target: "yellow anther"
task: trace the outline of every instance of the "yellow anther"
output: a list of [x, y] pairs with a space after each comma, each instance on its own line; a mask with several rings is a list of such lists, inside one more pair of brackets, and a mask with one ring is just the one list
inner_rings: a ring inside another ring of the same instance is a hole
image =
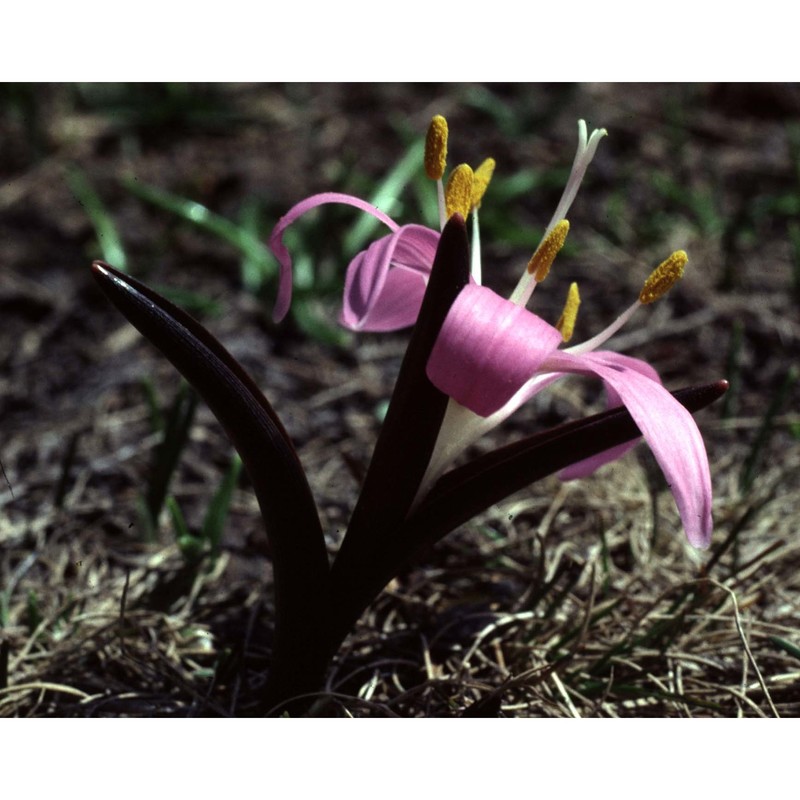
[[565, 219], [558, 222], [541, 243], [529, 261], [527, 268], [528, 274], [533, 274], [537, 282], [543, 281], [547, 276], [555, 258], [564, 245], [569, 229], [569, 222]]
[[445, 195], [446, 214], [448, 219], [458, 211], [465, 219], [471, 210], [474, 177], [473, 170], [466, 164], [461, 164], [453, 170], [448, 180]]
[[573, 282], [570, 286], [563, 311], [555, 327], [561, 332], [563, 341], [568, 342], [572, 337], [580, 303], [580, 298], [577, 283]]
[[653, 271], [645, 282], [639, 296], [639, 302], [643, 304], [649, 304], [660, 298], [669, 291], [676, 282], [682, 278], [688, 257], [685, 251], [680, 250], [675, 252], [657, 267]]
[[496, 164], [494, 158], [487, 158], [482, 163], [474, 172], [474, 178], [471, 204], [473, 209], [479, 208], [483, 197], [491, 180]]
[[426, 136], [424, 161], [426, 173], [431, 180], [438, 180], [442, 178], [446, 165], [448, 134], [448, 126], [445, 118], [439, 114], [432, 118]]

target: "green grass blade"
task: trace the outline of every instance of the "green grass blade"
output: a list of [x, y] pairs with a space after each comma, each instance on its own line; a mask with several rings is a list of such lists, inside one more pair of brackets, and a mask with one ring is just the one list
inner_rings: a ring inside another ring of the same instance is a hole
[[224, 312], [222, 306], [219, 302], [200, 293], [189, 290], [172, 287], [166, 287], [158, 285], [158, 290], [163, 296], [188, 312], [199, 316], [218, 317]]
[[182, 511], [174, 496], [169, 496], [166, 500], [166, 507], [169, 513], [175, 537], [176, 542], [186, 562], [196, 566], [206, 553], [205, 542], [200, 538], [191, 534]]
[[726, 359], [726, 377], [729, 382], [729, 389], [724, 397], [721, 412], [721, 419], [727, 419], [735, 415], [738, 408], [742, 382], [742, 358], [743, 326], [740, 320], [735, 320], [732, 327], [730, 343]]
[[775, 646], [797, 659], [800, 660], [800, 648], [787, 640], [777, 636], [770, 636], [769, 639]]
[[112, 217], [107, 210], [100, 197], [94, 189], [84, 171], [76, 166], [69, 166], [66, 172], [66, 180], [72, 192], [87, 214], [95, 231], [104, 260], [114, 265], [123, 272], [127, 270], [127, 260], [122, 241]]
[[153, 465], [146, 495], [146, 505], [151, 519], [156, 522], [165, 501], [171, 479], [188, 439], [190, 427], [193, 420], [198, 400], [196, 393], [186, 384], [182, 385], [176, 396], [166, 420], [162, 442], [155, 452]]
[[145, 399], [148, 409], [151, 427], [154, 433], [158, 433], [163, 432], [166, 424], [162, 410], [160, 406], [154, 385], [151, 379], [145, 378], [141, 380], [140, 384], [145, 394]]
[[122, 180], [122, 185], [135, 196], [157, 207], [172, 213], [202, 230], [219, 238], [236, 248], [265, 275], [271, 276], [277, 274], [277, 265], [271, 253], [250, 228], [234, 223], [197, 202], [171, 193], [157, 187], [142, 183], [128, 176]]
[[[418, 140], [408, 148], [405, 154], [372, 195], [368, 198], [369, 202], [391, 216], [396, 205], [407, 185], [411, 183], [422, 167], [424, 154], [424, 141]], [[362, 249], [381, 223], [376, 219], [368, 215], [363, 215], [344, 238], [343, 248], [345, 253], [354, 254]]]
[[336, 347], [345, 348], [352, 343], [352, 333], [343, 329], [329, 324], [327, 315], [322, 311], [322, 306], [311, 298], [310, 293], [296, 294], [292, 305], [292, 315], [299, 328], [312, 339], [323, 344], [331, 345]]
[[[264, 282], [273, 278], [276, 274], [275, 260], [266, 260], [260, 255], [254, 256], [250, 250], [242, 252], [242, 259], [240, 269], [243, 286], [250, 293], [257, 294]], [[249, 197], [245, 201], [239, 213], [240, 229], [254, 240], [260, 240], [260, 207], [255, 198]]]
[[28, 590], [26, 601], [26, 621], [28, 629], [31, 634], [35, 631], [43, 619], [40, 607], [38, 596], [35, 590]]
[[228, 514], [234, 490], [238, 482], [242, 467], [242, 461], [238, 455], [234, 455], [229, 468], [222, 482], [218, 488], [208, 508], [202, 527], [202, 539], [209, 543], [212, 558], [216, 558], [219, 552], [220, 544], [224, 527]]
[[181, 509], [174, 496], [170, 495], [166, 500], [166, 506], [169, 513], [177, 541], [179, 542], [183, 539], [188, 538], [194, 539], [189, 530]]

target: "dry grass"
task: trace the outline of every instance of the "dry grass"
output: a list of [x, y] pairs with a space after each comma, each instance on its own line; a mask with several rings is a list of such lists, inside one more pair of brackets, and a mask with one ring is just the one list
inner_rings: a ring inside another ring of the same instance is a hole
[[[470, 713], [516, 716], [787, 716], [800, 712], [800, 662], [790, 646], [797, 638], [800, 487], [785, 480], [800, 466], [796, 449], [786, 464], [765, 471], [745, 498], [736, 496], [737, 464], [732, 443], [713, 468], [717, 486], [715, 550], [699, 556], [676, 534], [679, 524], [669, 493], [651, 489], [647, 459], [629, 458], [591, 480], [562, 485], [554, 478], [492, 510], [430, 551], [419, 567], [393, 581], [360, 622], [334, 664], [318, 714], [437, 716]], [[131, 502], [109, 499], [107, 470], [123, 471], [126, 463], [145, 465], [152, 438], [125, 443], [79, 468], [61, 509], [51, 503], [52, 478], [40, 475], [38, 485], [16, 483], [15, 492], [38, 510], [31, 525], [29, 511], [18, 509], [16, 529], [4, 527], [4, 558], [13, 568], [3, 586], [10, 601], [4, 636], [10, 681], [0, 692], [0, 715], [242, 715], [256, 703], [269, 666], [270, 591], [267, 559], [259, 546], [257, 510], [246, 490], [237, 492], [230, 527], [246, 533], [240, 546], [234, 543], [209, 573], [188, 571], [175, 545], [137, 544], [129, 534]], [[90, 438], [112, 439], [113, 415], [101, 415], [80, 449], [96, 450]], [[218, 443], [219, 436], [206, 420], [190, 446], [197, 453]], [[175, 493], [183, 500], [197, 494], [197, 478], [184, 473]], [[137, 415], [117, 413], [118, 433], [131, 430]]]

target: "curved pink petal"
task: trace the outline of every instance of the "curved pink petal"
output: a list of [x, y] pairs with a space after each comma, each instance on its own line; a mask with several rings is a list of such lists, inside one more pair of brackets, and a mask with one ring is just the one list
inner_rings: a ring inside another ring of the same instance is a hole
[[476, 414], [487, 417], [502, 408], [540, 368], [544, 361], [556, 350], [563, 338], [558, 330], [527, 310], [501, 297], [486, 287], [470, 284], [462, 290], [448, 313], [427, 365], [427, 375], [436, 387]]
[[712, 489], [707, 455], [697, 426], [691, 414], [658, 383], [629, 364], [622, 361], [618, 355], [605, 352], [587, 353], [579, 356], [560, 351], [549, 358], [543, 368], [547, 370], [596, 375], [614, 390], [633, 418], [651, 449], [663, 472], [674, 496], [689, 542], [696, 547], [705, 548], [710, 544], [712, 529], [711, 505]]
[[[607, 450], [591, 458], [579, 461], [558, 473], [560, 480], [569, 480], [586, 477], [594, 472], [599, 468], [620, 458], [636, 446], [639, 440], [635, 440]], [[633, 369], [660, 384], [661, 380], [656, 370], [645, 361], [621, 354], [609, 351], [594, 351], [595, 356], [603, 356], [606, 363]], [[623, 405], [622, 401], [614, 387], [606, 383], [607, 402], [606, 407], [610, 409]]]
[[406, 225], [376, 241], [355, 257], [348, 267], [345, 282], [343, 309], [340, 318], [341, 324], [353, 330], [380, 331], [395, 330], [413, 325], [417, 318], [440, 236], [437, 232], [419, 225]]
[[[501, 298], [485, 287], [470, 285], [462, 290], [449, 312], [428, 362], [427, 373], [434, 385], [474, 413], [498, 423], [524, 402], [565, 373], [589, 374], [601, 378], [606, 385], [610, 405], [624, 405], [638, 425], [662, 469], [673, 492], [689, 541], [697, 547], [707, 547], [711, 537], [711, 483], [707, 458], [700, 434], [692, 415], [662, 387], [654, 369], [638, 359], [607, 351], [578, 355], [556, 350], [562, 338], [557, 330], [526, 310]], [[576, 473], [587, 472], [623, 453], [624, 448], [615, 448], [575, 466]]]
[[311, 196], [293, 206], [278, 222], [270, 235], [269, 246], [279, 262], [280, 269], [278, 293], [272, 318], [278, 323], [286, 314], [290, 306], [292, 290], [292, 266], [291, 257], [283, 242], [283, 235], [286, 229], [305, 213], [321, 205], [328, 204], [342, 204], [352, 206], [372, 215], [385, 224], [394, 232], [400, 227], [384, 213], [369, 203], [354, 196], [329, 192]]

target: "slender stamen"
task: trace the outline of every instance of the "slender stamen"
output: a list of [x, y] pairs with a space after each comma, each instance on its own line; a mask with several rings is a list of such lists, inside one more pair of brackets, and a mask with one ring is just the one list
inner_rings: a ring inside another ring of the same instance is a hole
[[547, 234], [531, 258], [527, 266], [527, 273], [533, 276], [536, 283], [540, 283], [546, 278], [558, 252], [563, 248], [569, 229], [569, 222], [564, 218]]
[[446, 214], [448, 221], [454, 213], [459, 213], [466, 219], [472, 207], [472, 197], [474, 177], [472, 168], [465, 164], [461, 164], [453, 170], [448, 180], [445, 195]]
[[432, 119], [428, 129], [425, 144], [425, 152], [424, 161], [426, 173], [431, 180], [441, 180], [446, 167], [448, 135], [448, 127], [445, 117], [436, 114]]
[[681, 250], [673, 253], [652, 272], [645, 282], [639, 296], [639, 302], [646, 304], [652, 303], [668, 292], [676, 282], [682, 278], [688, 258], [687, 254]]
[[441, 179], [436, 181], [437, 193], [437, 204], [439, 216], [440, 227], [440, 231], [444, 229], [448, 219], [446, 209], [445, 193], [443, 183]]
[[579, 120], [578, 124], [579, 130], [579, 142], [568, 181], [555, 212], [546, 230], [545, 235], [562, 219], [566, 216], [580, 186], [586, 171], [594, 156], [600, 141], [608, 132], [604, 129], [597, 129], [587, 138], [587, 128], [584, 120]]
[[555, 327], [561, 332], [563, 341], [568, 342], [572, 337], [580, 303], [580, 297], [577, 283], [573, 282], [570, 286], [565, 304], [564, 309]]
[[471, 253], [471, 268], [470, 268], [472, 279], [478, 284], [482, 284], [482, 275], [481, 252], [478, 213], [477, 207], [472, 210], [472, 230]]
[[653, 302], [661, 297], [682, 277], [688, 258], [684, 251], [676, 251], [656, 268], [652, 272], [646, 281], [640, 294], [636, 301], [613, 322], [605, 329], [592, 338], [570, 348], [566, 348], [567, 352], [579, 354], [593, 351], [602, 345], [624, 326], [640, 306]]
[[546, 278], [556, 256], [564, 244], [569, 228], [569, 221], [561, 220], [544, 238], [531, 258], [523, 275], [509, 298], [514, 303], [523, 307], [527, 304], [537, 284]]
[[[601, 138], [607, 134], [605, 129], [594, 130], [588, 137], [586, 124], [583, 119], [578, 122], [579, 134], [578, 145], [568, 181], [555, 212], [545, 231], [544, 240], [551, 233], [559, 222], [566, 217], [587, 169], [593, 158]], [[527, 304], [535, 286], [530, 272], [526, 271], [521, 277], [510, 298], [514, 302], [521, 306]]]
[[479, 208], [484, 195], [492, 178], [496, 163], [493, 158], [486, 158], [474, 172], [474, 178], [472, 192], [472, 208], [475, 209]]
[[431, 120], [426, 137], [424, 163], [427, 176], [436, 182], [440, 225], [440, 229], [444, 228], [448, 218], [446, 214], [444, 191], [442, 179], [446, 166], [448, 135], [448, 127], [445, 117], [436, 114]]
[[605, 329], [593, 337], [577, 345], [565, 349], [565, 351], [575, 354], [580, 354], [593, 351], [602, 345], [623, 327], [641, 305], [638, 299], [632, 305], [621, 314]]
[[495, 167], [495, 159], [488, 158], [474, 171], [472, 193], [472, 232], [471, 255], [471, 274], [474, 281], [479, 284], [482, 282], [482, 275], [480, 241], [478, 212], [481, 202], [491, 180]]

